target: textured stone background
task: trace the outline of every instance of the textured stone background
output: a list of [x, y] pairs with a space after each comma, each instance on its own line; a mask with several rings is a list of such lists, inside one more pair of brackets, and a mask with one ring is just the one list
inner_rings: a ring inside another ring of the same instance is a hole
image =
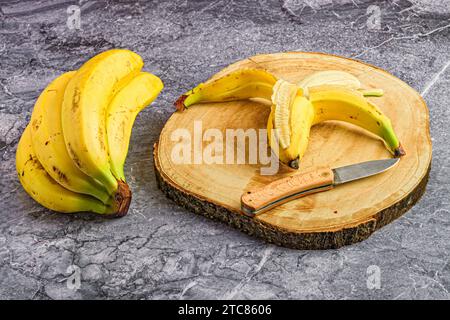
[[[143, 2], [85, 1], [81, 3], [81, 31], [67, 28], [67, 7], [75, 1], [49, 0], [45, 1], [0, 1], [0, 299], [114, 298], [183, 299], [233, 298], [420, 299], [450, 298], [450, 187], [449, 109], [450, 53], [450, 1], [403, 0], [397, 1], [328, 0], [192, 1]], [[288, 50], [319, 51], [353, 57], [382, 67], [407, 82], [424, 96], [430, 110], [434, 153], [433, 166], [426, 194], [419, 203], [402, 218], [379, 231], [365, 242], [333, 251], [298, 251], [272, 246], [225, 226], [181, 209], [163, 196], [155, 184], [150, 148], [173, 109], [171, 103], [179, 94], [233, 62], [255, 54]], [[14, 156], [18, 139], [30, 116], [35, 99], [50, 80], [61, 73], [79, 67], [82, 62], [99, 52], [114, 47], [125, 47], [140, 53], [146, 62], [146, 69], [161, 77], [167, 87], [156, 102], [139, 116], [134, 131], [126, 169], [134, 194], [130, 214], [122, 219], [106, 220], [92, 215], [61, 215], [43, 209], [24, 192], [16, 178]], [[376, 291], [367, 288], [367, 268], [372, 265], [379, 266], [381, 274], [381, 288]], [[381, 29], [369, 29], [367, 7], [374, 4], [381, 8]], [[71, 265], [79, 266], [81, 274], [81, 289], [68, 289], [66, 278], [72, 274]]]

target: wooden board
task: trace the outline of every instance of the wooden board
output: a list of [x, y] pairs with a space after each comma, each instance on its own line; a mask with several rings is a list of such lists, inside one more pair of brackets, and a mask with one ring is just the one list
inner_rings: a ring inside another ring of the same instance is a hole
[[[163, 129], [158, 142], [154, 147], [154, 161], [156, 176], [162, 191], [170, 198], [182, 206], [207, 217], [220, 220], [249, 234], [257, 236], [275, 244], [300, 249], [321, 249], [336, 248], [366, 239], [376, 230], [399, 217], [416, 203], [425, 190], [431, 163], [432, 150], [429, 132], [429, 117], [426, 105], [418, 93], [401, 80], [378, 68], [358, 61], [325, 54], [296, 52], [260, 55], [234, 63], [217, 74], [213, 78], [221, 76], [233, 70], [244, 67], [263, 68], [288, 81], [298, 82], [307, 75], [320, 70], [341, 70], [353, 73], [362, 83], [364, 88], [382, 88], [386, 94], [381, 98], [371, 98], [392, 121], [395, 130], [407, 154], [394, 169], [374, 177], [343, 185], [329, 191], [312, 195], [286, 203], [254, 218], [246, 217], [240, 210], [240, 198], [243, 192], [287, 175], [298, 172], [281, 166], [278, 175], [260, 176], [259, 165], [241, 164], [175, 164], [171, 158], [172, 148], [176, 142], [171, 141], [171, 133], [178, 128], [185, 128], [192, 131], [194, 120], [202, 120], [203, 131], [209, 128], [218, 128], [224, 133], [226, 128], [265, 128], [270, 106], [254, 101], [243, 101], [212, 104], [198, 104], [181, 113], [176, 111], [170, 118]], [[341, 122], [325, 122], [312, 128], [310, 143], [298, 173], [316, 166], [327, 165], [334, 167], [365, 161], [391, 157], [380, 140], [360, 129]]]

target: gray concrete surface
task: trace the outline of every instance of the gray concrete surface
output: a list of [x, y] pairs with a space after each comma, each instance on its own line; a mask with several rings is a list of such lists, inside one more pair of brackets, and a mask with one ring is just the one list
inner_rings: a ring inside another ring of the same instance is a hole
[[[199, 299], [279, 299], [379, 299], [450, 299], [450, 163], [449, 133], [450, 29], [450, 1], [415, 1], [307, 0], [124, 2], [81, 2], [81, 30], [73, 30], [67, 27], [67, 8], [75, 1], [50, 0], [46, 1], [0, 1], [0, 299], [86, 299], [90, 298]], [[171, 104], [178, 95], [234, 61], [256, 54], [289, 50], [318, 51], [353, 57], [382, 67], [405, 81], [423, 95], [430, 110], [434, 152], [433, 165], [427, 191], [421, 201], [403, 217], [379, 231], [363, 243], [331, 251], [297, 251], [269, 245], [221, 224], [183, 210], [164, 197], [156, 187], [152, 163], [151, 147], [173, 109]], [[79, 67], [82, 62], [99, 52], [114, 47], [126, 47], [139, 53], [147, 63], [145, 69], [161, 77], [167, 87], [154, 104], [138, 116], [125, 171], [135, 195], [129, 215], [121, 219], [107, 220], [91, 215], [66, 215], [49, 212], [33, 201], [22, 189], [16, 177], [14, 159], [17, 142], [30, 116], [34, 102], [41, 90], [58, 74]], [[381, 21], [379, 30], [372, 14], [366, 12], [370, 5], [379, 6]], [[379, 270], [380, 289], [371, 289], [372, 277]], [[69, 285], [78, 273], [81, 277], [80, 288]]]

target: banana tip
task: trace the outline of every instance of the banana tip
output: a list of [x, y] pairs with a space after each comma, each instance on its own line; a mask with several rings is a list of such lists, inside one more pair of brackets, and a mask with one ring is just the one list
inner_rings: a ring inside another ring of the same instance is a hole
[[298, 169], [299, 167], [299, 158], [297, 158], [289, 162], [288, 166], [289, 164], [289, 168], [290, 167], [294, 169]]
[[116, 193], [115, 198], [117, 205], [118, 209], [116, 215], [118, 217], [122, 217], [126, 215], [128, 211], [131, 201], [132, 196], [131, 191], [128, 185], [123, 181], [119, 180], [118, 183], [118, 189]]
[[398, 158], [403, 156], [407, 154], [406, 153], [402, 145], [400, 144], [399, 143], [399, 147], [395, 149], [394, 154], [394, 156]]
[[174, 105], [178, 111], [182, 112], [185, 108], [184, 100], [185, 101], [187, 97], [187, 95], [181, 95], [174, 103]]

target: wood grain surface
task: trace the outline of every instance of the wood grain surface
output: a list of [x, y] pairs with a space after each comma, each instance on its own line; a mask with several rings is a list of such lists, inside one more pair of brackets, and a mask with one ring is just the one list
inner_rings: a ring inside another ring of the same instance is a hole
[[[365, 88], [382, 88], [386, 94], [380, 98], [371, 98], [391, 120], [395, 130], [407, 154], [394, 169], [370, 178], [343, 185], [328, 191], [311, 195], [285, 203], [253, 218], [246, 217], [240, 210], [240, 200], [243, 193], [289, 175], [308, 171], [317, 166], [337, 167], [359, 162], [391, 157], [381, 140], [363, 130], [349, 124], [330, 121], [312, 127], [309, 145], [298, 171], [281, 165], [278, 174], [269, 176], [260, 175], [260, 164], [175, 164], [170, 155], [176, 142], [171, 139], [172, 132], [181, 127], [193, 132], [193, 122], [201, 119], [203, 132], [209, 128], [217, 128], [225, 135], [226, 128], [265, 128], [270, 106], [259, 101], [242, 101], [221, 103], [197, 104], [182, 112], [175, 112], [167, 122], [154, 149], [155, 170], [160, 187], [166, 195], [190, 210], [212, 218], [221, 220], [247, 233], [261, 237], [270, 242], [285, 246], [302, 249], [321, 249], [334, 248], [360, 241], [405, 212], [417, 201], [424, 192], [431, 163], [432, 149], [429, 131], [429, 115], [425, 103], [418, 93], [404, 82], [384, 71], [373, 66], [353, 60], [325, 54], [296, 52], [259, 55], [234, 63], [211, 78], [216, 78], [239, 68], [263, 68], [288, 81], [297, 82], [313, 72], [323, 70], [341, 70], [349, 72], [358, 78]], [[203, 142], [203, 147], [207, 146], [208, 142]]]
[[[261, 187], [246, 191], [241, 198], [241, 209], [245, 208], [251, 212], [260, 213], [268, 210], [262, 210], [266, 207], [271, 207], [275, 202], [279, 205], [297, 198], [333, 188], [334, 178], [334, 174], [331, 168], [327, 167], [323, 167], [319, 168], [315, 168], [309, 171], [288, 176], [272, 182]], [[246, 214], [246, 209], [242, 211]]]

